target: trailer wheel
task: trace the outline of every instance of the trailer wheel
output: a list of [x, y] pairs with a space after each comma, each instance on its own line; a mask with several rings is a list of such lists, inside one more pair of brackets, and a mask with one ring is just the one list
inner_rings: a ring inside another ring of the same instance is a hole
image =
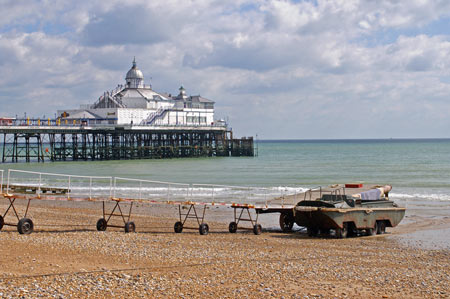
[[236, 222], [230, 222], [229, 227], [229, 232], [232, 233], [236, 233], [238, 227]]
[[313, 237], [317, 236], [319, 232], [319, 228], [315, 227], [307, 227], [307, 232], [308, 236]]
[[127, 222], [125, 225], [125, 231], [126, 233], [135, 232], [135, 229], [136, 227], [134, 222]]
[[4, 225], [4, 219], [0, 214], [0, 231], [3, 227]]
[[19, 234], [30, 234], [33, 232], [34, 226], [34, 225], [31, 219], [25, 218], [23, 218], [19, 220], [17, 227]]
[[294, 220], [293, 216], [287, 213], [280, 213], [280, 216], [279, 221], [280, 227], [283, 232], [291, 232], [294, 224]]
[[174, 228], [175, 233], [181, 233], [183, 229], [183, 225], [181, 221], [180, 223], [179, 221], [175, 223]]
[[209, 231], [209, 227], [208, 224], [204, 223], [202, 223], [199, 227], [199, 231], [200, 235], [207, 235]]
[[107, 227], [107, 222], [104, 218], [100, 218], [97, 222], [96, 227], [98, 231], [106, 231]]
[[377, 234], [384, 234], [385, 232], [386, 225], [384, 221], [377, 221], [378, 223], [377, 230]]
[[262, 226], [259, 224], [255, 224], [253, 228], [253, 231], [255, 235], [260, 235], [262, 231]]

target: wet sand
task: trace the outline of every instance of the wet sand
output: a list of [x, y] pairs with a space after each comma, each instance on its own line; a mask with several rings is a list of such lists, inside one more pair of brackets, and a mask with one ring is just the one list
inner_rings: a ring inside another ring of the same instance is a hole
[[[14, 227], [4, 227], [0, 233], [0, 298], [33, 297], [85, 298], [126, 297], [199, 298], [211, 297], [234, 298], [238, 297], [259, 298], [263, 297], [290, 298], [333, 297], [398, 298], [449, 297], [450, 251], [448, 245], [431, 247], [422, 245], [444, 240], [449, 241], [450, 221], [450, 203], [398, 202], [407, 206], [406, 217], [397, 228], [388, 228], [385, 235], [344, 239], [324, 238], [310, 238], [300, 229], [292, 233], [283, 233], [278, 230], [278, 214], [260, 215], [260, 221], [265, 229], [259, 237], [248, 231], [228, 232], [228, 222], [232, 220], [232, 209], [210, 208], [206, 214], [211, 234], [201, 237], [197, 231], [184, 231], [180, 234], [173, 233], [173, 225], [177, 218], [177, 207], [137, 205], [133, 219], [137, 227], [137, 233], [124, 234], [120, 228], [110, 228], [105, 232], [96, 232], [95, 223], [101, 216], [101, 203], [33, 201], [30, 214], [35, 223], [35, 232], [30, 235], [19, 235]], [[0, 198], [0, 211], [6, 210], [6, 200]], [[22, 212], [25, 208], [22, 201], [18, 206]], [[10, 215], [7, 220], [14, 220]]]

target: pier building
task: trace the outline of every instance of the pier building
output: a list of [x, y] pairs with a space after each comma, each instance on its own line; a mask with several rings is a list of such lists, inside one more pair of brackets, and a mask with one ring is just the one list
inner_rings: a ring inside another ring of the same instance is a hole
[[136, 60], [134, 58], [131, 69], [127, 73], [125, 77], [125, 84], [118, 84], [117, 87], [109, 91], [105, 91], [93, 105], [81, 105], [79, 109], [63, 110], [58, 110], [57, 114], [64, 120], [79, 122], [85, 122], [89, 121], [98, 124], [124, 124], [147, 125], [214, 125], [214, 101], [205, 98], [199, 95], [188, 96], [183, 85], [179, 89], [179, 93], [175, 95], [164, 93], [159, 93], [153, 90], [151, 85], [144, 84], [144, 76], [141, 70], [137, 66]]
[[131, 68], [125, 76], [125, 84], [120, 84], [113, 90], [104, 92], [95, 103], [81, 106], [77, 109], [58, 110], [56, 119], [9, 119], [0, 123], [1, 162], [64, 161], [138, 159], [213, 156], [254, 156], [254, 146], [252, 137], [237, 139], [233, 137], [233, 132], [223, 120], [216, 120], [214, 114], [214, 102], [199, 95], [188, 96], [184, 87], [180, 86], [178, 95], [155, 92], [150, 85], [145, 85], [143, 74], [134, 59]]

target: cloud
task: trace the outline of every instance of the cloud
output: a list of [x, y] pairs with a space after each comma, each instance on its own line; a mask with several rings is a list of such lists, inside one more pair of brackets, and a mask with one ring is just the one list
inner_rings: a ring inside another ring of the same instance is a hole
[[[147, 83], [151, 83], [156, 91], [176, 93], [182, 83], [191, 94], [199, 94], [216, 101], [218, 118], [228, 116], [237, 135], [253, 135], [258, 132], [261, 138], [331, 138], [382, 137], [422, 137], [435, 136], [448, 137], [450, 122], [444, 111], [449, 111], [450, 77], [450, 34], [445, 22], [450, 16], [450, 2], [442, 0], [380, 1], [334, 0], [301, 1], [243, 0], [230, 2], [201, 0], [191, 1], [159, 0], [65, 1], [0, 1], [0, 6], [4, 9], [0, 29], [0, 115], [31, 113], [52, 115], [57, 109], [76, 108], [79, 104], [93, 102], [106, 90], [112, 89], [122, 81], [135, 55]], [[433, 34], [423, 29], [432, 26]]]

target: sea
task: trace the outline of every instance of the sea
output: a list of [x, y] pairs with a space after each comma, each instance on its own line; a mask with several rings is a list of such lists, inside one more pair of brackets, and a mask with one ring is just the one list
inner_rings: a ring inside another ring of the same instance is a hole
[[[379, 139], [375, 140], [260, 140], [255, 143], [256, 157], [220, 157], [103, 161], [27, 163], [0, 163], [5, 182], [7, 178], [9, 169], [17, 170], [85, 176], [115, 177], [162, 182], [171, 182], [188, 185], [199, 196], [211, 200], [211, 189], [203, 186], [192, 188], [193, 184], [219, 185], [263, 188], [264, 192], [252, 191], [253, 200], [268, 196], [275, 197], [285, 194], [299, 193], [310, 188], [347, 183], [380, 184], [391, 184], [393, 188], [389, 195], [390, 199], [407, 208], [406, 215], [400, 225], [410, 227], [427, 221], [440, 224], [432, 226], [430, 230], [413, 230], [406, 234], [389, 236], [395, 240], [413, 246], [430, 249], [439, 249], [450, 250], [450, 228], [448, 219], [450, 218], [450, 139]], [[127, 184], [117, 188], [117, 197], [134, 195], [141, 197], [144, 193], [159, 199], [168, 191], [167, 185], [150, 184], [144, 187], [140, 181], [130, 187], [130, 181], [121, 180]], [[243, 201], [250, 200], [246, 191], [214, 186], [214, 201], [227, 201], [231, 196], [234, 203], [244, 193]], [[100, 193], [108, 193], [110, 181], [104, 180], [100, 183], [83, 180], [77, 187], [73, 177], [70, 188], [71, 192], [94, 192], [87, 185], [96, 185]], [[278, 230], [278, 219], [270, 214], [263, 214], [260, 220], [265, 229]], [[170, 185], [172, 196], [182, 199], [186, 194], [185, 185]], [[28, 178], [18, 176], [22, 173], [11, 171], [11, 177], [17, 177], [18, 181], [13, 183], [25, 183], [29, 185], [32, 177], [36, 184], [37, 174], [31, 174]], [[67, 188], [67, 178], [62, 176], [46, 176], [61, 186]], [[305, 229], [295, 226], [297, 230]]]
[[6, 171], [10, 169], [89, 176], [110, 176], [191, 184], [209, 184], [262, 187], [275, 189], [288, 188], [300, 191], [309, 188], [339, 183], [362, 183], [389, 184], [394, 187], [389, 196], [395, 200], [419, 200], [427, 202], [446, 201], [450, 202], [450, 139], [378, 139], [374, 140], [260, 140], [256, 142], [256, 157], [215, 157], [137, 160], [25, 163], [0, 163], [0, 168]]

